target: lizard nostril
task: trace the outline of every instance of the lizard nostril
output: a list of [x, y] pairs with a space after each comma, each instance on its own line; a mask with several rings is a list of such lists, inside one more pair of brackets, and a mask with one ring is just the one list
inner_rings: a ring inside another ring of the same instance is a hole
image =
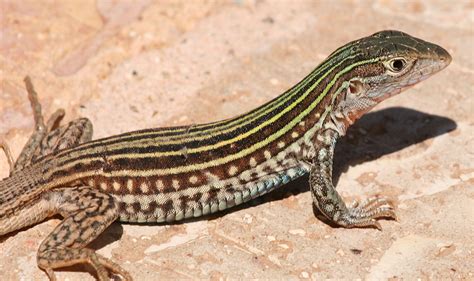
[[452, 59], [451, 55], [445, 49], [441, 47], [438, 47], [436, 50], [436, 52], [440, 61], [446, 64], [446, 65], [450, 63]]

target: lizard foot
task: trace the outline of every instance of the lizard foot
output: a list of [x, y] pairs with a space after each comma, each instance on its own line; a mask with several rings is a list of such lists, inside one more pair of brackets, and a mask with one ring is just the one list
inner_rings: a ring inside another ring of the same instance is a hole
[[393, 205], [386, 199], [381, 197], [372, 197], [361, 202], [355, 201], [347, 208], [347, 212], [342, 213], [340, 217], [335, 221], [340, 225], [347, 228], [358, 227], [374, 227], [380, 230], [382, 230], [381, 226], [377, 219], [382, 218], [390, 218], [398, 221]]
[[103, 281], [109, 280], [108, 271], [121, 276], [122, 280], [129, 281], [133, 280], [128, 272], [119, 266], [119, 265], [89, 249], [76, 249], [66, 248], [64, 249], [59, 249], [53, 250], [43, 253], [38, 258], [38, 264], [46, 273], [51, 281], [57, 280], [57, 279], [53, 269], [68, 266], [84, 263], [90, 264], [95, 269], [98, 280]]

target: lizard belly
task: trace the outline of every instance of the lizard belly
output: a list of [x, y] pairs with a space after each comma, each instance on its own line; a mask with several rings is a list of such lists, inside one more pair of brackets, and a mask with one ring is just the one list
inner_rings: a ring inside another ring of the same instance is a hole
[[[263, 195], [297, 178], [302, 176], [308, 172], [307, 167], [294, 161], [292, 166], [284, 167], [273, 172], [245, 182], [238, 176], [224, 180], [217, 181], [197, 187], [189, 188], [174, 192], [143, 195], [131, 194], [115, 194], [113, 195], [117, 200], [120, 207], [120, 215], [119, 220], [125, 222], [148, 223], [153, 223], [170, 222], [199, 217], [221, 211], [246, 202]], [[252, 169], [246, 172], [252, 174]]]

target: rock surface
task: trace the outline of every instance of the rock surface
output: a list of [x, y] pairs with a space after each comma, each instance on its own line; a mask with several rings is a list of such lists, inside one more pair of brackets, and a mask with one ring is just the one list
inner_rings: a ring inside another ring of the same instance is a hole
[[[401, 1], [391, 0], [369, 1], [155, 1], [115, 1], [101, 0], [46, 2], [2, 0], [0, 4], [1, 31], [0, 44], [0, 134], [11, 146], [14, 156], [18, 154], [33, 129], [33, 119], [22, 80], [25, 75], [31, 75], [47, 117], [60, 107], [67, 111], [66, 121], [82, 116], [92, 119], [96, 138], [143, 128], [198, 123], [227, 118], [247, 111], [281, 93], [307, 74], [334, 49], [351, 40], [385, 29], [397, 29], [439, 44], [452, 54], [453, 62], [446, 70], [406, 92], [383, 103], [355, 124], [337, 147], [335, 179], [347, 201], [381, 193], [397, 203], [400, 222], [382, 221], [383, 230], [334, 228], [314, 217], [306, 179], [302, 179], [251, 203], [212, 218], [176, 225], [141, 226], [113, 224], [92, 246], [124, 267], [138, 280], [213, 279], [369, 279], [473, 279], [474, 223], [474, 6], [472, 1]], [[36, 264], [36, 251], [40, 243], [60, 220], [55, 218], [0, 239], [0, 270], [3, 280], [48, 280]], [[56, 273], [60, 280], [93, 280], [93, 276], [79, 267]], [[8, 166], [4, 155], [0, 153], [0, 178], [8, 176]]]

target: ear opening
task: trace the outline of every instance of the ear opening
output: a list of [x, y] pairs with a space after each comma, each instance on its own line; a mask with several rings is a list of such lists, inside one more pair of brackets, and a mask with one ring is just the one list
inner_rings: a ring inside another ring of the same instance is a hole
[[363, 83], [359, 80], [353, 80], [349, 82], [348, 92], [354, 95], [359, 95], [363, 93], [364, 91], [364, 87]]

